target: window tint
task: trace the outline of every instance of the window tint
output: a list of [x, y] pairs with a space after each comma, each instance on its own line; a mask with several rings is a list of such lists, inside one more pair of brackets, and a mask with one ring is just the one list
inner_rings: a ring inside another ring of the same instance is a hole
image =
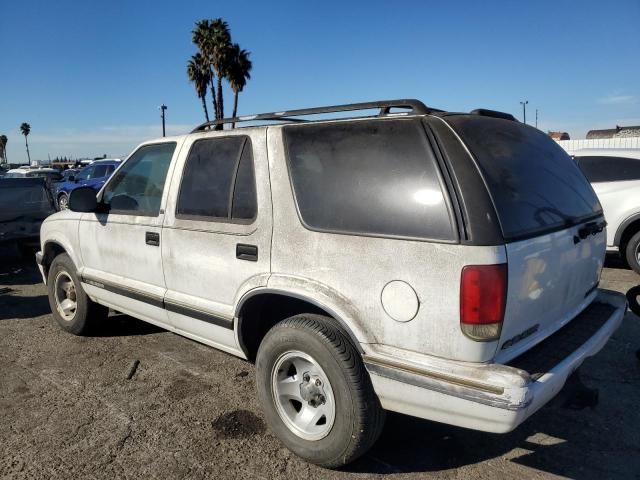
[[[234, 136], [205, 139], [195, 142], [190, 150], [183, 174], [176, 213], [177, 216], [217, 218], [222, 219], [251, 219], [255, 217], [256, 208], [254, 179], [250, 140], [243, 136]], [[233, 199], [233, 212], [231, 205]], [[232, 195], [234, 184], [235, 190]]]
[[255, 218], [257, 211], [256, 190], [251, 149], [248, 141], [243, 150], [236, 176], [232, 208], [232, 219], [251, 219]]
[[167, 173], [176, 144], [175, 142], [143, 146], [134, 152], [119, 171], [108, 184], [103, 197], [103, 201], [110, 205], [111, 211], [147, 216], [158, 216]]
[[445, 196], [441, 188], [434, 156], [422, 126], [418, 121], [393, 119], [285, 127], [290, 173], [297, 203], [302, 219], [309, 228], [350, 233], [399, 236], [446, 240], [454, 240], [455, 236]]
[[640, 180], [640, 159], [605, 156], [589, 156], [585, 157], [575, 157], [579, 165], [587, 178], [591, 183], [621, 181], [636, 180]]
[[107, 172], [107, 165], [96, 165], [94, 170], [90, 177], [88, 178], [101, 178], [106, 176]]
[[520, 238], [554, 230], [601, 212], [601, 208], [595, 193], [576, 164], [559, 145], [542, 132], [514, 121], [471, 115], [458, 115], [445, 117], [461, 137], [476, 159], [488, 187], [499, 217], [504, 237], [508, 239]]

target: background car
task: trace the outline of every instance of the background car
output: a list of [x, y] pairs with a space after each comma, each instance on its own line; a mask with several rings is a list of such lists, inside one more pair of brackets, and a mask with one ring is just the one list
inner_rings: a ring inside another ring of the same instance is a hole
[[3, 178], [44, 178], [52, 182], [56, 182], [62, 179], [62, 175], [60, 171], [56, 169], [52, 168], [18, 168], [7, 171]]
[[607, 251], [620, 253], [622, 257], [635, 272], [640, 273], [640, 149], [583, 149], [571, 152], [575, 159], [594, 189], [600, 201], [608, 224], [607, 229]]
[[120, 159], [106, 159], [104, 160], [97, 160], [90, 165], [83, 168], [74, 175], [70, 176], [67, 181], [62, 182], [57, 185], [56, 198], [60, 210], [66, 210], [68, 207], [68, 201], [71, 191], [79, 187], [89, 186], [98, 191], [119, 165], [121, 161]]

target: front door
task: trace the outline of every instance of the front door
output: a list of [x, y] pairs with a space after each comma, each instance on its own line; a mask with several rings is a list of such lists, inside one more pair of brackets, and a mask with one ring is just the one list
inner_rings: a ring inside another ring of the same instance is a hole
[[266, 148], [266, 129], [261, 129], [199, 137], [186, 140], [174, 172], [163, 230], [163, 261], [167, 290], [164, 303], [171, 323], [182, 334], [224, 350], [238, 352], [233, 329], [235, 305], [244, 292], [266, 284], [270, 270], [271, 226], [271, 206]]
[[167, 317], [163, 305], [163, 297], [166, 289], [163, 274], [161, 254], [163, 212], [166, 196], [165, 186], [172, 158], [177, 154], [179, 147], [176, 142], [144, 144], [132, 155], [106, 185], [101, 195], [105, 213], [87, 213], [82, 216], [79, 227], [80, 248], [84, 265], [80, 272], [88, 294], [96, 297], [103, 303], [123, 312], [160, 325], [167, 325]]

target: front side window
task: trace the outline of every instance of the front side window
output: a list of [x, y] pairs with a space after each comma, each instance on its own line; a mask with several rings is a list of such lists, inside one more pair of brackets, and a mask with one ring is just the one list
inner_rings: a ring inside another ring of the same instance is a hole
[[108, 166], [106, 165], [96, 165], [94, 170], [92, 174], [89, 178], [101, 178], [105, 176], [106, 176]]
[[86, 180], [92, 177], [93, 172], [95, 167], [93, 166], [83, 168], [75, 177], [75, 180], [79, 181]]
[[284, 128], [290, 174], [301, 218], [307, 227], [314, 230], [381, 236], [397, 236], [449, 241], [456, 239], [447, 198], [443, 191], [434, 154], [420, 121], [393, 119], [292, 126]]
[[105, 188], [102, 201], [109, 206], [110, 211], [120, 213], [145, 216], [158, 216], [167, 173], [176, 146], [176, 142], [158, 144], [146, 145], [138, 149], [126, 162]]
[[176, 212], [178, 218], [201, 220], [249, 220], [255, 218], [257, 207], [251, 143], [248, 137], [240, 136], [201, 139], [193, 144], [186, 162], [182, 179]]

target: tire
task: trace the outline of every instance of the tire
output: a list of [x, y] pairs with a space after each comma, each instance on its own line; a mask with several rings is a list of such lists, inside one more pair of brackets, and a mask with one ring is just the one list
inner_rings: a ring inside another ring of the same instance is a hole
[[58, 324], [67, 332], [77, 335], [83, 335], [89, 332], [91, 327], [106, 318], [108, 313], [108, 308], [94, 302], [87, 296], [82, 287], [76, 272], [76, 268], [72, 260], [67, 254], [63, 253], [54, 258], [47, 276], [48, 297], [53, 316]]
[[[267, 424], [284, 445], [304, 460], [328, 468], [336, 468], [348, 464], [366, 452], [376, 441], [383, 429], [385, 414], [374, 391], [368, 374], [358, 352], [347, 337], [336, 327], [330, 318], [313, 314], [304, 314], [291, 317], [274, 326], [266, 335], [259, 347], [256, 364], [258, 397], [263, 407]], [[310, 422], [302, 422], [301, 418], [314, 419]]]
[[625, 259], [628, 264], [636, 273], [640, 273], [640, 231], [632, 236], [626, 244], [624, 253]]
[[68, 205], [69, 197], [66, 193], [63, 193], [58, 196], [58, 206], [60, 211], [69, 209]]

